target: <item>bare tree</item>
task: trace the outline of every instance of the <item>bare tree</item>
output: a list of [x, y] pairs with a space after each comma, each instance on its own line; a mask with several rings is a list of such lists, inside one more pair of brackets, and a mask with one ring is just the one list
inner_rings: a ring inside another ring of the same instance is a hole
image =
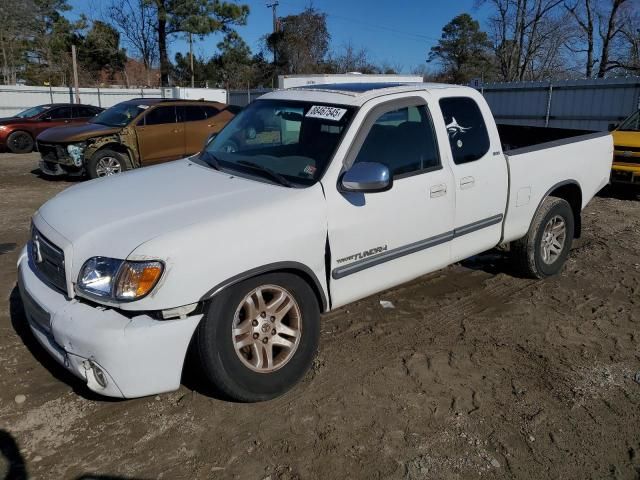
[[[499, 72], [502, 79], [507, 81], [522, 80], [534, 80], [543, 78], [548, 75], [551, 67], [555, 68], [563, 64], [561, 59], [562, 51], [554, 47], [559, 44], [558, 39], [566, 34], [561, 27], [561, 15], [559, 10], [563, 0], [477, 0], [478, 5], [488, 3], [493, 6], [496, 12], [490, 19], [494, 49], [497, 59]], [[540, 64], [546, 68], [540, 70]]]
[[634, 42], [637, 37], [637, 14], [633, 15], [638, 7], [638, 0], [566, 0], [564, 5], [575, 25], [575, 31], [567, 44], [567, 48], [574, 53], [584, 53], [584, 73], [586, 78], [596, 77], [601, 78], [611, 71], [632, 70], [627, 57], [633, 57]]
[[565, 4], [565, 8], [576, 23], [578, 28], [578, 35], [572, 36], [567, 45], [570, 50], [575, 53], [586, 53], [585, 68], [585, 77], [590, 79], [593, 75], [593, 69], [596, 62], [594, 58], [595, 40], [594, 35], [596, 16], [592, 2], [594, 0], [582, 0], [581, 4], [579, 0], [573, 4]]
[[350, 42], [343, 46], [340, 52], [332, 54], [328, 63], [332, 64], [333, 70], [337, 73], [359, 72], [362, 73], [377, 73], [377, 68], [374, 63], [370, 58], [370, 55], [366, 48], [357, 48]]
[[604, 77], [608, 71], [623, 66], [620, 60], [612, 59], [612, 46], [617, 37], [621, 36], [624, 27], [624, 23], [621, 17], [622, 9], [623, 5], [629, 2], [629, 0], [613, 0], [612, 5], [610, 10], [601, 14], [599, 21], [599, 33], [602, 44], [598, 72], [597, 74], [598, 78]]
[[111, 21], [119, 30], [126, 45], [132, 53], [132, 57], [142, 62], [145, 68], [147, 85], [151, 85], [151, 72], [158, 59], [158, 39], [156, 29], [157, 22], [156, 11], [147, 0], [112, 0], [108, 10], [108, 15]]

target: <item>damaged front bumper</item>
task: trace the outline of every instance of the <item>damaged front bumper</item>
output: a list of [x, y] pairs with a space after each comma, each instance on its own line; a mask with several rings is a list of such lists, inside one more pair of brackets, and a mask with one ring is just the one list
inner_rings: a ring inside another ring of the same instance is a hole
[[128, 398], [140, 397], [174, 390], [179, 387], [184, 362], [188, 346], [194, 331], [203, 315], [199, 314], [176, 320], [157, 320], [146, 314], [131, 317], [123, 315], [118, 310], [93, 306], [76, 299], [70, 300], [64, 295], [43, 282], [37, 274], [25, 246], [18, 262], [18, 284], [28, 323], [36, 339], [56, 361], [85, 382], [90, 389], [105, 396]]

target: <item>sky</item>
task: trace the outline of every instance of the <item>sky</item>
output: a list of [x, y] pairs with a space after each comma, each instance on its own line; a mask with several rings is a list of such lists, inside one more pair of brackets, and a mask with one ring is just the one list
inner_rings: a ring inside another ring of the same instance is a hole
[[[310, 4], [327, 14], [328, 29], [331, 36], [330, 47], [339, 54], [345, 45], [350, 44], [359, 49], [365, 47], [373, 61], [399, 67], [403, 73], [408, 73], [417, 66], [425, 65], [428, 52], [440, 37], [443, 26], [459, 13], [467, 12], [483, 24], [488, 14], [486, 7], [475, 8], [476, 0], [396, 0], [392, 2], [386, 0], [281, 0], [276, 12], [279, 17], [299, 13]], [[261, 38], [272, 30], [272, 10], [265, 5], [273, 0], [258, 1], [244, 0], [251, 7], [247, 25], [236, 29], [254, 52], [261, 51]], [[68, 15], [72, 18], [84, 13], [91, 19], [100, 19], [109, 0], [68, 0], [73, 9]], [[216, 45], [223, 37], [219, 34], [214, 34], [194, 43], [194, 53], [207, 59], [216, 52]], [[188, 43], [177, 36], [171, 45], [171, 59], [177, 51], [188, 52]]]

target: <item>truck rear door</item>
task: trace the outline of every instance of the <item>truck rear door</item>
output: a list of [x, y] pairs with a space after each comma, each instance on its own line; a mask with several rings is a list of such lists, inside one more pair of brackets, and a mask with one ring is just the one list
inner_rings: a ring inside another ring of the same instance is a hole
[[345, 159], [345, 169], [359, 162], [385, 163], [393, 177], [393, 186], [389, 191], [373, 193], [342, 193], [334, 182], [323, 184], [327, 200], [329, 240], [331, 251], [330, 273], [331, 297], [334, 306], [339, 306], [409, 280], [447, 265], [450, 259], [450, 244], [454, 213], [454, 199], [453, 178], [449, 165], [441, 161], [436, 135], [426, 97], [418, 93], [414, 96], [393, 100], [382, 99], [377, 104], [363, 107], [354, 123], [360, 125]]
[[456, 204], [455, 208], [454, 237], [451, 246], [452, 261], [460, 260], [494, 247], [499, 243], [502, 232], [502, 223], [506, 207], [509, 182], [507, 164], [502, 151], [498, 134], [490, 111], [484, 101], [477, 101], [469, 96], [441, 97], [438, 102], [444, 121], [449, 140], [444, 149], [451, 160], [454, 178]]

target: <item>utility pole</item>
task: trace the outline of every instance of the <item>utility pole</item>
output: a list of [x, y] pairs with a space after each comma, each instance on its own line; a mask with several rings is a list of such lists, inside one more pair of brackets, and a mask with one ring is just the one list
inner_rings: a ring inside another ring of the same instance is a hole
[[193, 51], [193, 47], [192, 34], [193, 33], [189, 32], [189, 38], [190, 58], [191, 79], [191, 88], [194, 88], [194, 66]]
[[79, 88], [76, 53], [76, 49], [75, 45], [72, 44], [72, 61], [74, 81], [75, 93], [75, 101], [78, 105], [80, 103]]
[[[277, 0], [272, 3], [266, 5], [267, 7], [272, 9], [273, 21], [273, 33], [276, 33], [278, 31], [278, 27], [277, 14], [276, 10], [279, 5], [279, 3]], [[274, 47], [274, 64], [278, 63], [277, 62], [277, 51]]]

